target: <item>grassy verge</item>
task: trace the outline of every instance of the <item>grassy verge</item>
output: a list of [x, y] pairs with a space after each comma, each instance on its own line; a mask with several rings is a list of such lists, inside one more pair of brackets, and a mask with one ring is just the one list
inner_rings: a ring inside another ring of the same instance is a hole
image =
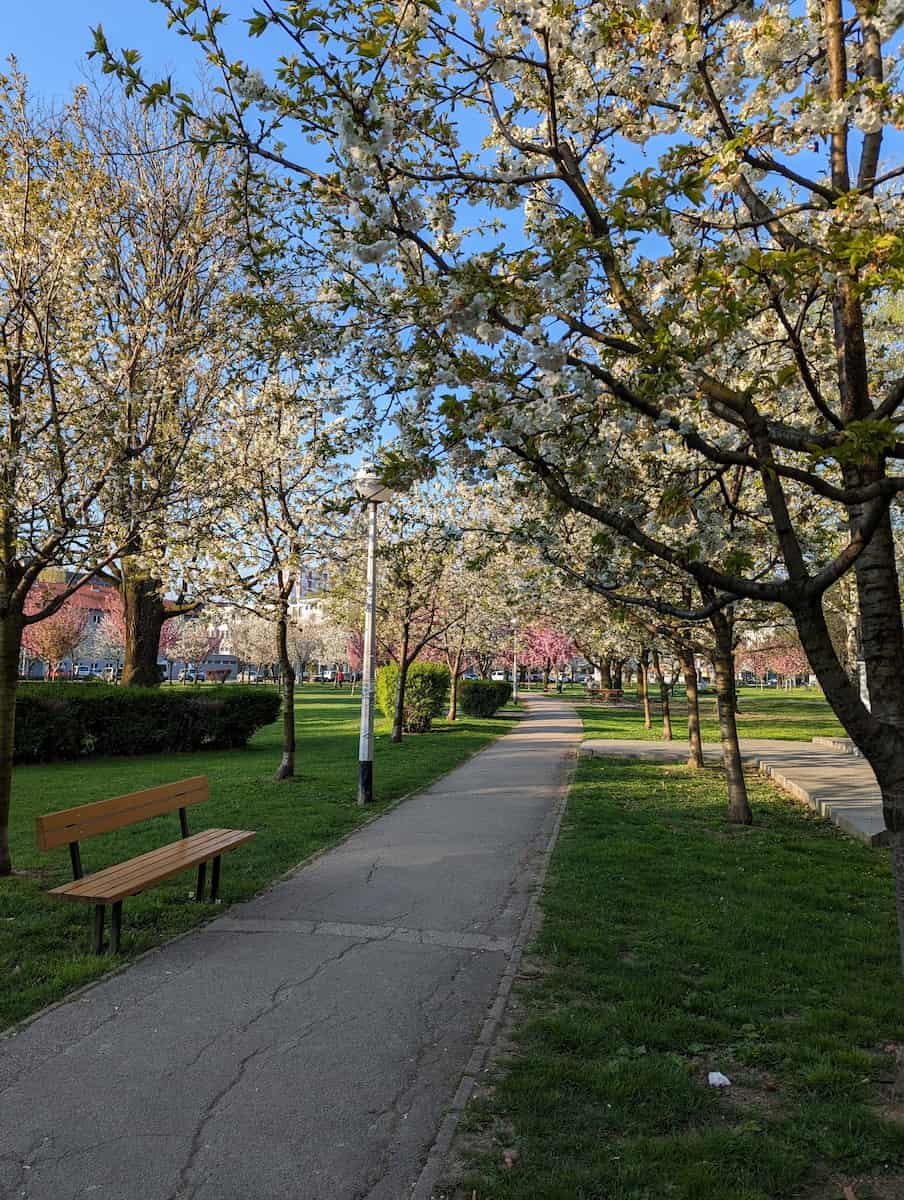
[[[359, 698], [315, 684], [302, 688], [298, 702], [298, 778], [278, 784], [271, 779], [279, 760], [280, 724], [263, 728], [245, 750], [104, 759], [19, 768], [15, 771], [11, 842], [15, 874], [0, 882], [0, 1027], [8, 1025], [102, 974], [110, 964], [90, 953], [90, 906], [50, 899], [46, 890], [71, 878], [67, 848], [41, 854], [35, 847], [34, 816], [199, 774], [209, 776], [211, 802], [188, 812], [193, 831], [211, 827], [256, 829], [259, 836], [224, 859], [221, 893], [226, 903], [247, 899], [311, 853], [341, 837], [387, 803], [434, 780], [513, 725], [514, 713], [486, 720], [437, 721], [431, 734], [407, 737], [399, 747], [388, 744], [387, 722], [377, 722], [375, 746], [376, 805], [364, 812], [356, 804]], [[189, 900], [195, 877], [190, 871], [124, 903], [122, 958], [134, 956], [223, 910]], [[179, 837], [176, 813], [91, 840], [81, 846], [86, 872], [132, 857]]]
[[[740, 692], [740, 712], [737, 719], [740, 736], [808, 741], [814, 736], [842, 736], [843, 730], [820, 692], [814, 689], [779, 690], [742, 688]], [[644, 730], [642, 712], [632, 692], [626, 695], [627, 707], [582, 704], [578, 699], [578, 710], [583, 721], [585, 738], [623, 738], [657, 740], [661, 738], [661, 716], [658, 702], [653, 705], [653, 729]], [[704, 692], [700, 698], [701, 726], [704, 742], [719, 742], [715, 695]], [[673, 697], [671, 706], [674, 740], [687, 740], [686, 701], [682, 692]]]
[[[466, 1108], [459, 1145], [467, 1166], [444, 1194], [471, 1200], [767, 1200], [904, 1198], [904, 988], [899, 973], [887, 856], [859, 845], [759, 781], [751, 780], [758, 825], [744, 830], [724, 824], [724, 787], [720, 775], [602, 760], [581, 761], [544, 897], [545, 924], [521, 985], [510, 1059], [501, 1062], [495, 1081]], [[708, 1071], [722, 1071], [734, 1084], [723, 1093], [707, 1085]]]

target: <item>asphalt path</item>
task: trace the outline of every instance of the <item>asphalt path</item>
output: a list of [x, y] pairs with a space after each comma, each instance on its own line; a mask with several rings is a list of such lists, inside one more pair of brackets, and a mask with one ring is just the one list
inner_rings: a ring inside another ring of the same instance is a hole
[[522, 926], [581, 729], [573, 707], [547, 697], [527, 699], [527, 713], [517, 728], [423, 792], [408, 800], [269, 891], [48, 1011], [0, 1044], [0, 1198], [59, 1200], [402, 1200], [411, 1193], [494, 1003]]

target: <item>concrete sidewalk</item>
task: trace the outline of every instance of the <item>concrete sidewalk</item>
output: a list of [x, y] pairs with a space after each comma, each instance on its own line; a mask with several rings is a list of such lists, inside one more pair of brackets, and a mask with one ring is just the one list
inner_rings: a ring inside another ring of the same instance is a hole
[[571, 707], [553, 699], [529, 699], [526, 717], [513, 732], [267, 893], [44, 1014], [0, 1045], [0, 1196], [47, 1200], [215, 1200], [402, 1200], [410, 1195], [486, 1022], [518, 938], [582, 725]]
[[[849, 834], [872, 845], [883, 845], [887, 840], [879, 787], [872, 769], [863, 758], [850, 752], [840, 739], [815, 739], [811, 742], [770, 739], [742, 738], [740, 742], [743, 758], [773, 780], [782, 788], [826, 817]], [[634, 739], [589, 739], [581, 744], [581, 756], [619, 757], [666, 763], [686, 762], [688, 751], [685, 741], [659, 742]], [[719, 744], [706, 744], [703, 751], [707, 761], [722, 762]]]

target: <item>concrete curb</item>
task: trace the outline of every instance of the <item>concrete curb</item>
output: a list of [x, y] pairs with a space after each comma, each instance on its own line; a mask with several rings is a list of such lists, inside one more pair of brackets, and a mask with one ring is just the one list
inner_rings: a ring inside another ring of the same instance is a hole
[[812, 739], [812, 744], [831, 749], [840, 753], [847, 754], [857, 758], [863, 758], [861, 751], [855, 745], [851, 739], [842, 737], [814, 736]]
[[525, 910], [509, 961], [501, 977], [496, 996], [489, 1009], [474, 1050], [465, 1068], [457, 1089], [428, 1153], [424, 1166], [409, 1195], [408, 1200], [435, 1200], [434, 1189], [441, 1175], [463, 1112], [476, 1086], [497, 1038], [511, 993], [526, 947], [538, 932], [542, 921], [540, 901], [552, 855], [558, 839], [578, 759], [578, 747], [568, 755], [568, 765], [555, 805], [551, 811], [552, 825], [532, 886], [533, 894]]
[[[786, 751], [779, 739], [766, 746], [741, 743], [741, 754], [745, 765], [753, 768], [779, 788], [829, 821], [846, 834], [872, 847], [884, 847], [890, 843], [885, 825], [879, 788], [867, 763], [846, 738], [817, 738], [810, 743], [790, 742]], [[686, 754], [673, 743], [591, 738], [582, 743], [578, 751], [582, 757], [609, 758], [625, 762], [644, 762], [650, 765], [679, 765], [686, 760]], [[717, 765], [721, 756], [717, 745], [709, 744], [703, 748], [708, 765]], [[807, 750], [815, 751], [813, 762], [807, 762], [801, 756]]]
[[756, 769], [781, 789], [832, 823], [846, 834], [872, 847], [885, 847], [889, 845], [889, 835], [884, 823], [881, 806], [881, 797], [867, 807], [854, 801], [846, 802], [821, 797], [819, 790], [805, 787], [768, 762], [757, 760]]

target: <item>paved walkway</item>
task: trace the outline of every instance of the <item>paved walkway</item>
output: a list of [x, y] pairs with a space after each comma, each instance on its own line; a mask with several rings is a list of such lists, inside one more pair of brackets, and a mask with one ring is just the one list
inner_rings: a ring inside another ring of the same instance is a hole
[[[742, 756], [784, 789], [831, 820], [846, 832], [870, 844], [885, 844], [886, 838], [880, 791], [872, 769], [864, 759], [851, 752], [851, 744], [842, 739], [816, 739], [812, 742], [769, 739], [741, 738]], [[678, 762], [687, 760], [687, 745], [684, 741], [664, 742], [625, 739], [621, 740], [587, 739], [580, 747], [581, 755], [635, 758], [658, 762]], [[706, 744], [703, 751], [707, 760], [722, 761], [719, 744]]]
[[581, 727], [572, 707], [553, 699], [528, 699], [526, 717], [513, 732], [267, 893], [39, 1017], [0, 1047], [0, 1197], [42, 1200], [404, 1200], [416, 1180], [486, 1024], [517, 941]]

